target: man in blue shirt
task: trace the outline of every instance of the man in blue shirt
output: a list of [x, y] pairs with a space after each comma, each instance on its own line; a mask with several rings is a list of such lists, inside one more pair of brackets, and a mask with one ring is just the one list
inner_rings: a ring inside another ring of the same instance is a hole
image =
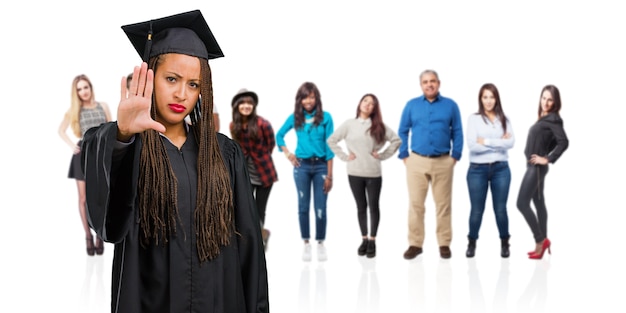
[[423, 95], [408, 101], [402, 113], [398, 134], [402, 140], [398, 157], [404, 161], [407, 172], [407, 181], [409, 193], [409, 212], [408, 216], [409, 232], [408, 236], [409, 248], [404, 254], [404, 259], [412, 259], [422, 253], [422, 247], [424, 239], [424, 224], [425, 202], [430, 183], [432, 185], [432, 194], [436, 207], [437, 226], [436, 230], [438, 243], [440, 247], [440, 256], [446, 259], [451, 257], [450, 244], [452, 238], [451, 219], [451, 204], [453, 173], [454, 166], [461, 157], [463, 145], [462, 123], [458, 106], [452, 99], [446, 98], [439, 94], [440, 81], [436, 72], [432, 70], [426, 70], [420, 74], [420, 83]]

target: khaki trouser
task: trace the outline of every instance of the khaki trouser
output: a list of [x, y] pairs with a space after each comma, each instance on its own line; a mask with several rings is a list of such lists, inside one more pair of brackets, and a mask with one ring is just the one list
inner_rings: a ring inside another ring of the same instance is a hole
[[453, 180], [454, 160], [451, 156], [443, 156], [436, 158], [428, 158], [411, 153], [406, 161], [407, 182], [409, 197], [408, 227], [409, 229], [408, 240], [410, 246], [422, 247], [424, 240], [424, 225], [425, 205], [429, 184], [432, 184], [432, 195], [435, 203], [437, 224], [436, 231], [439, 246], [449, 246], [452, 238], [451, 215], [452, 180]]

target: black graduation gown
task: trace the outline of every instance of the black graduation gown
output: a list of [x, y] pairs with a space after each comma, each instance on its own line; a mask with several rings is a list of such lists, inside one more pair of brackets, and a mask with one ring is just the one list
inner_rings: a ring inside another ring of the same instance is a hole
[[163, 137], [172, 166], [178, 182], [178, 204], [180, 219], [175, 236], [171, 237], [166, 245], [150, 244], [147, 248], [140, 245], [140, 228], [137, 206], [137, 184], [141, 143], [140, 137], [135, 135], [135, 141], [127, 148], [120, 150], [117, 140], [117, 123], [109, 122], [87, 132], [84, 137], [82, 149], [87, 191], [87, 210], [91, 227], [107, 242], [115, 243], [112, 284], [112, 312], [126, 313], [163, 312], [269, 312], [266, 263], [259, 225], [243, 153], [237, 144], [222, 134], [217, 134], [223, 158], [230, 175], [234, 204], [235, 234], [231, 237], [230, 245], [222, 248], [218, 257], [200, 264], [197, 254], [193, 217], [196, 200], [197, 170], [197, 143], [191, 130], [181, 151]]

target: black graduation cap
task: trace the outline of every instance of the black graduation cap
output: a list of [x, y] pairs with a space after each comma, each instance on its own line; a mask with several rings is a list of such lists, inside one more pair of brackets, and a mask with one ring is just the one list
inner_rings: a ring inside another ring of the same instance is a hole
[[142, 58], [146, 62], [152, 57], [162, 54], [169, 53], [178, 53], [203, 58], [208, 60], [224, 56], [206, 21], [199, 10], [196, 10], [188, 12], [143, 22], [121, 26], [123, 30], [126, 34], [136, 50]]

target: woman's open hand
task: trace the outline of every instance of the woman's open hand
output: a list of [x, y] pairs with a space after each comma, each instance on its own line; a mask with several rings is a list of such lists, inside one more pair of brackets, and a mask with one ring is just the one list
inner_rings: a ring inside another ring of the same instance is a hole
[[165, 127], [151, 118], [150, 111], [152, 103], [152, 97], [154, 82], [154, 71], [148, 68], [147, 63], [143, 62], [140, 66], [136, 66], [133, 71], [133, 78], [130, 84], [130, 90], [126, 86], [126, 77], [123, 78], [121, 84], [121, 99], [119, 104], [117, 113], [118, 135], [118, 140], [127, 141], [135, 134], [149, 129], [153, 129], [159, 132], [165, 132]]

